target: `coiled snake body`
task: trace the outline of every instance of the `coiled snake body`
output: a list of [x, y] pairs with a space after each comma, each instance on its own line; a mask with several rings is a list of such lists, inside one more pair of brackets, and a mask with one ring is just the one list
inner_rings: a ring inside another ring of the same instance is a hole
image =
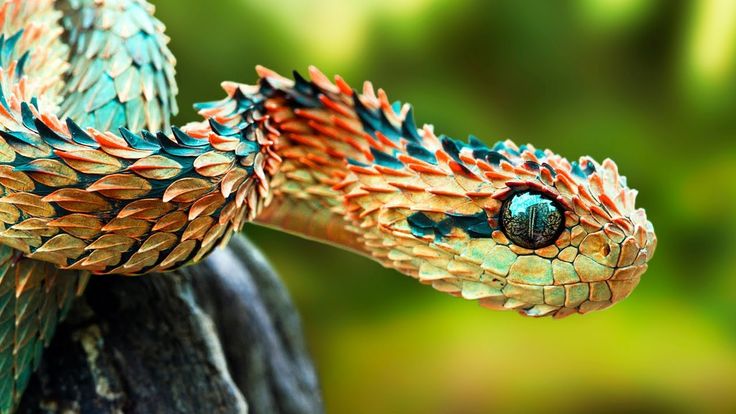
[[504, 141], [489, 147], [472, 137], [467, 143], [434, 134], [432, 126], [415, 127], [411, 106], [390, 103], [385, 93], [366, 83], [359, 94], [338, 76], [332, 81], [312, 67], [306, 79], [295, 73], [293, 81], [259, 66], [257, 85], [224, 82], [225, 99], [195, 105], [204, 120], [170, 128], [169, 117], [176, 112], [174, 64], [162, 26], [145, 0], [6, 0], [0, 5], [0, 289], [0, 412], [12, 411], [58, 322], [90, 275], [160, 273], [197, 261], [251, 221], [351, 249], [441, 290], [498, 309], [515, 309], [526, 315], [560, 317], [605, 308], [627, 296], [638, 283], [657, 242], [644, 210], [634, 208], [635, 195], [610, 159], [599, 164], [586, 156], [572, 163], [550, 151]]

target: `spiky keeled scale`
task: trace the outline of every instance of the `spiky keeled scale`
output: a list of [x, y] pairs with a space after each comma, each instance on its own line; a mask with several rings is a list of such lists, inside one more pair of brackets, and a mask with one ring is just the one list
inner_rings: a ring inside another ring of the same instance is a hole
[[[334, 84], [313, 68], [309, 81], [296, 75], [293, 81], [261, 68], [261, 90], [270, 97], [264, 104], [276, 127], [285, 134], [275, 149], [285, 160], [273, 183], [276, 203], [258, 217], [258, 221], [332, 242], [347, 245], [443, 291], [480, 302], [494, 309], [516, 309], [529, 316], [553, 315], [558, 317], [605, 308], [631, 294], [656, 247], [656, 237], [644, 211], [635, 207], [636, 190], [629, 189], [611, 159], [600, 164], [586, 156], [573, 163], [552, 152], [503, 140], [489, 148], [473, 137], [466, 143], [435, 134], [430, 126], [416, 130], [409, 106], [390, 105], [385, 93], [367, 84], [360, 95], [338, 77]], [[564, 230], [552, 245], [532, 250], [511, 243], [502, 230], [500, 214], [503, 202], [512, 194], [529, 191], [544, 194], [560, 205], [564, 213]], [[285, 209], [299, 209], [299, 221]], [[326, 231], [338, 228], [338, 233], [353, 232], [352, 237]], [[350, 158], [346, 169], [344, 158]]]
[[[48, 275], [49, 262], [76, 278], [88, 271], [131, 274], [168, 270], [202, 258], [213, 246], [253, 217], [269, 199], [268, 176], [278, 168], [278, 158], [270, 153], [271, 138], [275, 135], [252, 102], [244, 105], [242, 99], [211, 109], [211, 121], [172, 129], [168, 135], [139, 130], [145, 125], [155, 131], [168, 124], [168, 116], [176, 110], [174, 101], [173, 58], [166, 48], [162, 25], [151, 16], [152, 8], [143, 1], [109, 1], [72, 0], [55, 4], [64, 14], [65, 39], [71, 48], [61, 41], [60, 14], [49, 0], [30, 2], [14, 0], [0, 4], [0, 18], [4, 35], [0, 40], [0, 157], [0, 217], [0, 243], [25, 255], [23, 263], [44, 263], [27, 269]], [[54, 323], [35, 324], [30, 318], [24, 336], [7, 339], [23, 357], [25, 347], [38, 348], [38, 327]], [[20, 364], [17, 373], [2, 384], [13, 400], [29, 376], [33, 365]], [[37, 294], [18, 297], [20, 305], [35, 306]], [[61, 102], [61, 113], [73, 117], [62, 121], [55, 115]], [[7, 321], [21, 323], [23, 314]], [[60, 81], [69, 68], [67, 83]]]
[[153, 7], [147, 3], [127, 0], [106, 0], [95, 5], [92, 0], [75, 0], [63, 2], [58, 6], [64, 13], [61, 23], [69, 44], [73, 45], [71, 52], [74, 56], [74, 66], [62, 92], [64, 96], [61, 115], [75, 120], [79, 125], [93, 127], [103, 131], [123, 126], [135, 131], [147, 127], [155, 131], [168, 128], [170, 116], [178, 111], [175, 97], [177, 90], [174, 74], [174, 57], [166, 46], [168, 40], [163, 33], [165, 27], [158, 20], [151, 18]]
[[62, 270], [50, 263], [20, 257], [20, 252], [6, 246], [0, 246], [0, 412], [8, 412], [19, 399], [33, 371], [37, 367], [41, 357], [43, 348], [49, 343], [59, 320], [63, 319], [76, 296], [83, 291], [89, 274]]
[[[62, 270], [53, 264], [84, 250], [86, 240], [94, 236], [100, 221], [88, 214], [105, 206], [93, 194], [69, 188], [54, 195], [61, 205], [75, 206], [79, 212], [62, 216], [43, 197], [58, 189], [82, 182], [84, 173], [109, 171], [118, 160], [95, 151], [77, 151], [79, 143], [99, 151], [99, 146], [85, 130], [72, 121], [66, 123], [72, 143], [60, 142], [55, 133], [60, 127], [59, 119], [37, 112], [57, 113], [59, 104], [64, 104], [66, 114], [74, 116], [80, 124], [107, 127], [127, 126], [137, 129], [147, 125], [155, 129], [168, 124], [169, 113], [176, 112], [174, 97], [177, 88], [173, 80], [173, 58], [166, 48], [162, 25], [150, 15], [152, 8], [146, 2], [74, 0], [53, 2], [49, 0], [0, 0], [0, 136], [0, 185], [4, 202], [0, 203], [0, 227], [9, 243], [0, 247], [0, 413], [12, 411], [40, 359], [43, 346], [48, 344], [58, 321], [63, 318], [74, 298], [83, 291], [89, 273], [85, 271]], [[123, 47], [118, 40], [137, 36], [148, 46], [150, 61], [126, 62], [125, 56], [134, 55], [137, 50]], [[35, 259], [21, 257], [22, 251], [39, 243], [39, 237], [48, 239], [34, 254]], [[100, 240], [98, 244], [123, 245], [115, 236]], [[106, 32], [112, 21], [131, 30]], [[58, 22], [63, 15], [53, 5], [64, 11], [65, 32]], [[111, 95], [106, 87], [113, 78], [116, 86]], [[74, 52], [71, 60], [69, 47], [61, 39], [62, 33]], [[62, 81], [70, 68], [68, 83]], [[93, 100], [96, 107], [85, 108]], [[37, 133], [27, 133], [26, 128], [34, 129]], [[140, 78], [140, 88], [134, 81]]]
[[[5, 107], [3, 125], [13, 125], [0, 133], [0, 146], [7, 147], [12, 168], [0, 168], [0, 213], [4, 229], [0, 232], [0, 241], [21, 251], [30, 258], [52, 262], [61, 268], [106, 273], [136, 274], [144, 272], [169, 270], [203, 256], [219, 241], [254, 217], [270, 198], [269, 177], [277, 171], [280, 160], [270, 148], [277, 132], [269, 128], [267, 119], [260, 114], [259, 96], [238, 96], [230, 97], [207, 109], [207, 116], [211, 121], [174, 128], [170, 135], [134, 132], [122, 127], [116, 133], [81, 127], [70, 119], [62, 123], [55, 115], [41, 112], [35, 105], [25, 102]], [[152, 241], [172, 237], [180, 241], [176, 248]], [[115, 235], [123, 241], [111, 246], [97, 241]], [[12, 96], [11, 89], [1, 88], [5, 96]]]

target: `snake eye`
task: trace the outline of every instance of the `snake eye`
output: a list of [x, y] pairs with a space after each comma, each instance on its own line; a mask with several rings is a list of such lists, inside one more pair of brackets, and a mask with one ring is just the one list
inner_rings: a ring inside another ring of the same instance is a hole
[[501, 228], [504, 233], [513, 243], [524, 248], [535, 249], [545, 247], [553, 243], [563, 230], [564, 216], [562, 208], [554, 201], [544, 194], [533, 192], [521, 192], [513, 195], [504, 201], [501, 211]]

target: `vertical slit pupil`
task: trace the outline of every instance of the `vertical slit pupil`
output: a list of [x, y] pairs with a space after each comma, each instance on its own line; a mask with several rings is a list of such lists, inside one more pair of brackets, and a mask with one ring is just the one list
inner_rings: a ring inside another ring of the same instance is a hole
[[534, 249], [545, 247], [553, 243], [562, 232], [564, 221], [564, 215], [562, 210], [556, 202], [544, 194], [531, 191], [515, 193], [503, 203], [501, 214], [501, 228], [507, 238], [517, 245], [525, 248]]

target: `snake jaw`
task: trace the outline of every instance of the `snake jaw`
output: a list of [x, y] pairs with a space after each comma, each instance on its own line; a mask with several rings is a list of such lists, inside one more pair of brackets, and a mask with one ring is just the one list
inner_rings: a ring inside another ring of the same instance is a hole
[[477, 300], [483, 306], [498, 310], [516, 310], [524, 316], [547, 316], [564, 317], [574, 313], [586, 313], [607, 308], [629, 296], [638, 283], [657, 242], [653, 232], [646, 232], [644, 243], [636, 234], [624, 235], [615, 232], [611, 226], [589, 232], [578, 222], [564, 230], [563, 234], [552, 246], [535, 250], [521, 248], [508, 241], [500, 230], [496, 230], [490, 239], [474, 239], [455, 235], [449, 239], [437, 240], [432, 236], [418, 238], [404, 231], [392, 230], [393, 235], [402, 235], [396, 240], [388, 244], [392, 245], [383, 263], [417, 278], [423, 283], [432, 285], [435, 289], [471, 300]]

